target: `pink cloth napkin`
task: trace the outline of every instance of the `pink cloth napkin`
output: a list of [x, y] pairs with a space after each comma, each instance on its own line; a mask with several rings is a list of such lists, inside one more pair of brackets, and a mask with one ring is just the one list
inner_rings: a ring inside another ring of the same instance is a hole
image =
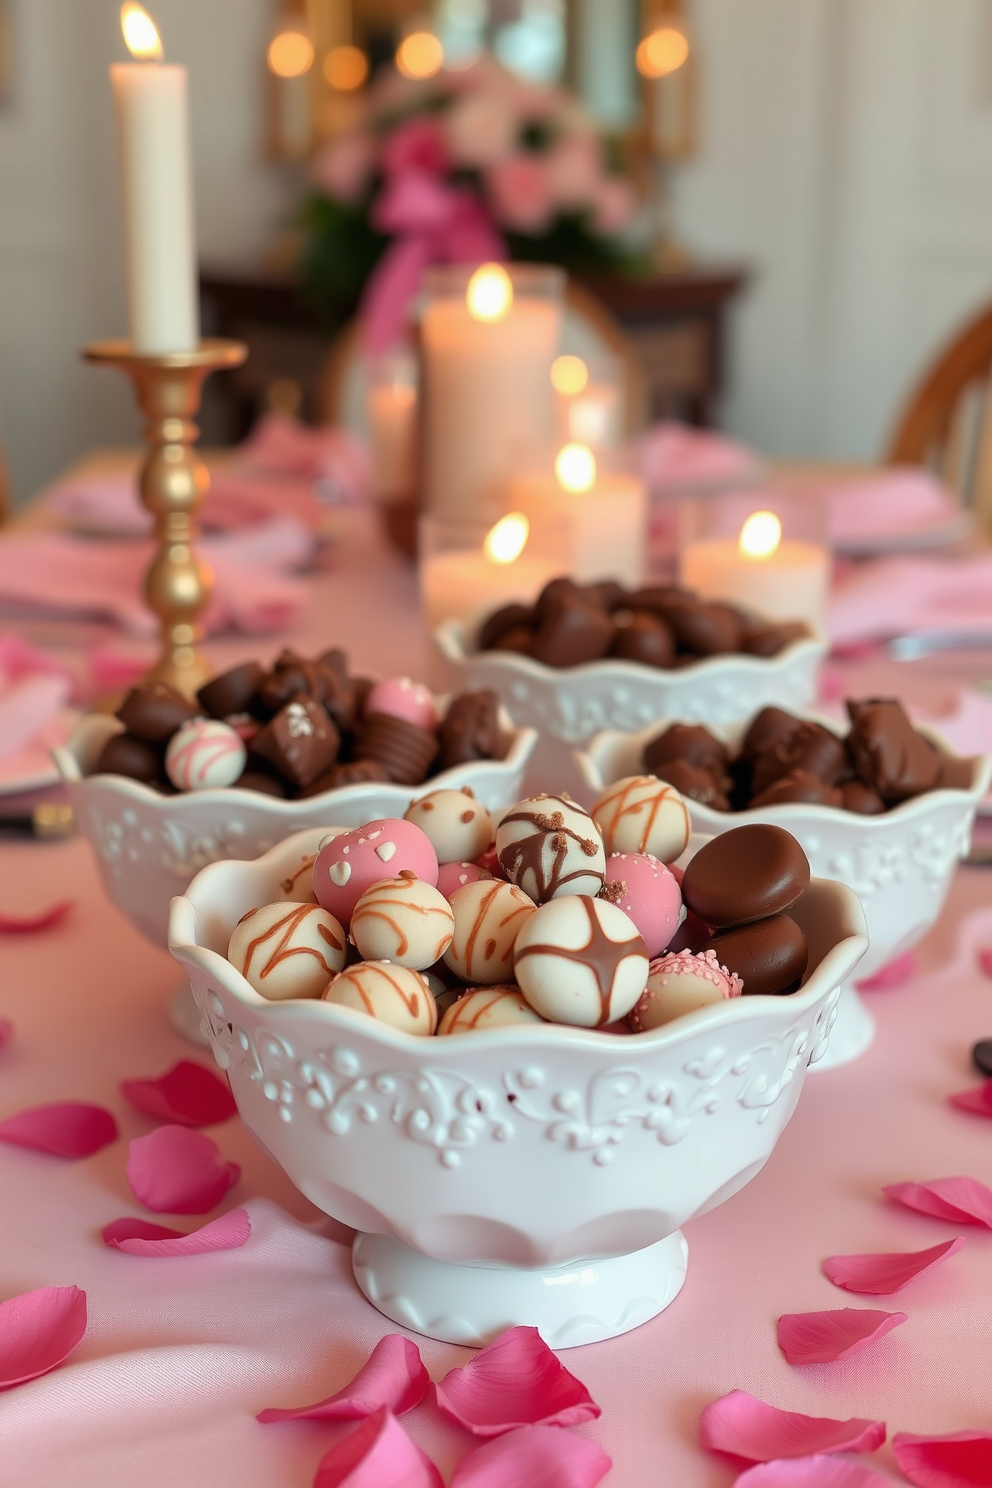
[[[891, 467], [869, 475], [840, 480], [818, 479], [804, 480], [795, 493], [826, 503], [830, 540], [837, 547], [869, 545], [925, 533], [962, 515], [962, 509], [951, 492], [925, 468]], [[790, 492], [790, 482], [783, 481], [778, 488]]]
[[892, 556], [852, 568], [835, 589], [829, 605], [827, 629], [835, 647], [884, 640], [901, 634], [928, 631], [992, 632], [992, 554], [956, 558], [929, 556]]
[[735, 481], [750, 481], [756, 478], [761, 468], [760, 458], [749, 448], [715, 432], [663, 420], [643, 434], [640, 445], [642, 472], [649, 489], [656, 495], [675, 494], [685, 488], [701, 487]]
[[45, 653], [13, 633], [0, 635], [0, 764], [6, 764], [33, 746], [43, 746], [49, 742], [53, 729], [58, 729], [59, 716], [68, 703], [73, 689], [73, 679], [70, 673]]
[[[156, 634], [159, 621], [144, 604], [141, 585], [154, 549], [145, 541], [98, 542], [60, 533], [44, 532], [13, 536], [0, 545], [0, 605], [32, 614], [107, 617], [133, 635], [144, 637]], [[296, 518], [285, 516], [237, 533], [204, 537], [198, 548], [215, 572], [215, 591], [204, 621], [210, 634], [230, 629], [261, 635], [287, 627], [298, 616], [306, 599], [305, 585], [292, 574], [305, 565], [313, 553], [314, 537]]]

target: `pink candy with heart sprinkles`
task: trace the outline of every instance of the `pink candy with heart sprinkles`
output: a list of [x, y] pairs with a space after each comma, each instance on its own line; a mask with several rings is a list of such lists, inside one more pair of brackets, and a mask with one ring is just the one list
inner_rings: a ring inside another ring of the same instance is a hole
[[439, 867], [435, 851], [425, 833], [414, 824], [400, 819], [380, 819], [332, 838], [321, 847], [313, 867], [313, 889], [319, 904], [347, 927], [358, 900], [367, 889], [387, 878], [396, 878], [407, 872], [433, 887], [437, 885]]

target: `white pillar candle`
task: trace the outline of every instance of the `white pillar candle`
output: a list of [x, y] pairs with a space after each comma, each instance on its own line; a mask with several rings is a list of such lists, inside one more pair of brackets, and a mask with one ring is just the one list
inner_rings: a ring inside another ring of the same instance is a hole
[[[508, 504], [528, 516], [535, 539], [547, 549], [553, 546], [561, 559], [557, 570], [583, 584], [611, 578], [635, 587], [643, 580], [647, 521], [647, 501], [644, 483], [632, 474], [602, 469], [586, 446], [572, 444], [559, 453], [560, 473], [523, 471], [511, 479], [508, 490]], [[574, 451], [570, 480], [568, 456]]]
[[132, 54], [149, 59], [114, 65], [110, 69], [117, 119], [129, 290], [130, 336], [133, 349], [143, 354], [160, 354], [193, 350], [199, 339], [185, 67], [161, 63], [161, 48], [154, 26], [138, 5], [122, 7], [122, 25]]
[[382, 504], [390, 504], [411, 496], [415, 492], [416, 478], [417, 394], [414, 386], [404, 383], [384, 383], [369, 387], [367, 405], [372, 468], [372, 488], [375, 499]]
[[823, 629], [830, 573], [828, 550], [812, 542], [780, 538], [781, 526], [771, 513], [756, 513], [745, 523], [740, 538], [707, 538], [689, 543], [681, 556], [681, 581], [705, 599], [717, 599], [740, 605], [772, 620], [805, 621], [819, 631]]
[[517, 511], [500, 519], [482, 541], [471, 547], [463, 546], [425, 552], [420, 561], [420, 584], [428, 626], [433, 631], [444, 619], [475, 621], [503, 605], [513, 602], [531, 603], [558, 570], [556, 559], [528, 549], [529, 527], [527, 520]]

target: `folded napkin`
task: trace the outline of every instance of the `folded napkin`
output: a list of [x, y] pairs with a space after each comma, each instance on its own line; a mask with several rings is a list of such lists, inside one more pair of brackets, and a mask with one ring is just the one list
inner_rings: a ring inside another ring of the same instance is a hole
[[967, 516], [951, 491], [930, 472], [919, 467], [895, 466], [865, 475], [834, 479], [816, 476], [804, 479], [793, 488], [788, 478], [776, 483], [775, 489], [824, 503], [827, 509], [828, 529], [833, 547], [855, 549], [909, 540], [958, 521], [967, 529]]
[[649, 489], [656, 495], [676, 494], [683, 490], [738, 482], [749, 483], [758, 478], [761, 470], [761, 459], [749, 448], [715, 432], [665, 420], [655, 425], [640, 438], [641, 471]]
[[61, 742], [60, 717], [73, 691], [73, 678], [70, 672], [49, 656], [14, 633], [0, 634], [0, 765], [5, 765], [32, 748], [44, 748], [52, 742]]
[[900, 635], [928, 631], [949, 631], [973, 634], [992, 633], [992, 553], [964, 557], [890, 556], [854, 567], [839, 581], [829, 602], [827, 629], [832, 642], [837, 647], [884, 640]]

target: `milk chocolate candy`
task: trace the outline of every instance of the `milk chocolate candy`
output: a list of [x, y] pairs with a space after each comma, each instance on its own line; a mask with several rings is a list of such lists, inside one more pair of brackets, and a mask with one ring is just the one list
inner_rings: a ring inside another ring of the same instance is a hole
[[524, 629], [529, 630], [533, 616], [532, 607], [517, 603], [512, 603], [497, 610], [484, 621], [478, 636], [478, 649], [487, 650], [494, 648], [508, 632]]
[[339, 789], [345, 786], [370, 782], [385, 782], [390, 778], [381, 764], [373, 760], [364, 759], [335, 764], [304, 789], [298, 792], [300, 798], [311, 798], [329, 790]]
[[593, 604], [611, 614], [620, 608], [630, 607], [628, 594], [624, 586], [614, 580], [605, 580], [583, 586], [582, 591]]
[[166, 782], [162, 750], [128, 732], [114, 734], [106, 742], [98, 758], [94, 773], [99, 774], [107, 773], [121, 775], [149, 785], [160, 786]]
[[704, 922], [716, 928], [724, 928], [779, 914], [790, 906], [809, 887], [810, 867], [800, 843], [787, 830], [771, 824], [750, 824], [733, 829], [711, 839], [693, 856], [685, 870], [682, 886], [683, 902]]
[[566, 575], [551, 581], [543, 588], [534, 605], [533, 624], [540, 624], [562, 601], [588, 606], [589, 602], [578, 584]]
[[276, 775], [260, 769], [245, 770], [237, 781], [236, 788], [251, 790], [277, 798], [286, 798], [288, 793], [286, 783]]
[[529, 627], [521, 626], [503, 633], [494, 644], [491, 649], [525, 655], [532, 655], [534, 633]]
[[585, 602], [578, 603], [563, 597], [549, 602], [535, 632], [532, 654], [535, 659], [553, 667], [569, 667], [602, 659], [610, 649], [616, 628], [611, 618], [603, 611]]
[[753, 790], [760, 794], [775, 781], [791, 771], [798, 769], [817, 775], [829, 785], [834, 785], [848, 767], [848, 756], [846, 743], [820, 724], [804, 721], [786, 737], [779, 739], [756, 758], [753, 771]]
[[677, 759], [721, 777], [726, 774], [728, 759], [728, 747], [702, 725], [673, 724], [644, 747], [644, 766], [653, 773], [659, 774], [659, 766]]
[[652, 773], [675, 788], [679, 793], [715, 810], [730, 811], [731, 804], [720, 777], [683, 759], [671, 759], [653, 768]]
[[801, 726], [802, 721], [783, 710], [773, 706], [766, 706], [754, 717], [741, 743], [741, 755], [752, 760], [773, 746], [787, 741]]
[[704, 604], [697, 600], [680, 600], [669, 608], [668, 615], [681, 649], [697, 656], [705, 656], [736, 652], [739, 648], [743, 627], [740, 616], [728, 606], [720, 604]]
[[971, 788], [974, 771], [974, 762], [973, 758], [940, 755], [940, 773], [935, 788], [966, 790]]
[[875, 789], [856, 777], [843, 782], [840, 786], [841, 802], [844, 809], [858, 814], [869, 815], [876, 815], [884, 813], [886, 809], [885, 803]]
[[632, 610], [642, 609], [654, 612], [667, 619], [673, 606], [685, 601], [694, 601], [695, 597], [691, 592], [674, 585], [660, 585], [646, 587], [632, 592], [627, 597], [626, 606]]
[[808, 962], [808, 946], [802, 930], [788, 915], [779, 914], [717, 934], [693, 947], [697, 954], [713, 949], [720, 965], [737, 974], [743, 982], [742, 995], [779, 995], [794, 990], [805, 973]]
[[841, 789], [824, 781], [821, 777], [803, 769], [795, 769], [788, 772], [751, 799], [749, 805], [755, 809], [778, 804], [795, 803], [821, 804], [838, 807], [843, 805], [843, 797]]
[[848, 700], [846, 706], [852, 723], [848, 741], [857, 772], [863, 781], [874, 787], [887, 803], [895, 804], [933, 788], [939, 779], [941, 767], [938, 751], [915, 730], [898, 701], [893, 699], [871, 699], [860, 702]]
[[206, 682], [198, 691], [196, 695], [204, 711], [212, 718], [223, 720], [233, 715], [252, 712], [252, 701], [267, 676], [260, 662], [250, 661]]
[[618, 624], [610, 651], [613, 657], [637, 662], [659, 668], [669, 668], [676, 654], [674, 635], [670, 626], [659, 616], [645, 610], [632, 612], [629, 622]]
[[200, 709], [175, 689], [161, 681], [143, 682], [130, 689], [115, 716], [124, 724], [127, 734], [151, 744], [164, 744], [183, 724], [200, 715]]
[[770, 658], [777, 655], [788, 646], [811, 635], [808, 627], [801, 622], [783, 623], [776, 624], [758, 624], [746, 627], [742, 636], [740, 649], [745, 653], [764, 658]]
[[490, 688], [459, 694], [450, 703], [439, 730], [440, 752], [438, 762], [439, 769], [443, 770], [478, 759], [495, 759], [501, 756], [502, 742], [498, 715], [499, 701], [497, 696]]
[[438, 752], [439, 744], [434, 734], [392, 714], [372, 713], [365, 718], [356, 731], [355, 751], [360, 758], [378, 762], [385, 771], [389, 779], [395, 783], [415, 785], [423, 782]]
[[250, 745], [252, 753], [271, 764], [277, 772], [298, 788], [305, 788], [326, 771], [336, 759], [340, 744], [340, 736], [336, 727], [322, 707], [312, 697], [298, 696], [287, 703], [255, 737]]

